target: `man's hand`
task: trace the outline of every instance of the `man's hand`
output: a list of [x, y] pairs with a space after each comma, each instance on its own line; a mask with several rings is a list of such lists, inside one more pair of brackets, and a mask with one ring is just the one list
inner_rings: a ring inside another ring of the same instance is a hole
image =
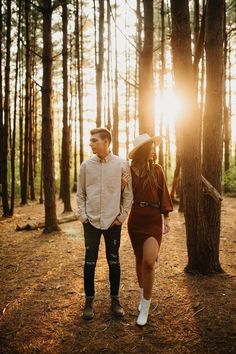
[[117, 218], [112, 222], [112, 223], [109, 228], [113, 227], [114, 225], [118, 225], [118, 226], [122, 224]]

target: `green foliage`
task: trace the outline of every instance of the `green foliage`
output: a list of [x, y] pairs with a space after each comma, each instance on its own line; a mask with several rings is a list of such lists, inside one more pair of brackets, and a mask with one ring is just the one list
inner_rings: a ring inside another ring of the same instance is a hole
[[231, 166], [229, 170], [225, 172], [223, 176], [224, 190], [225, 193], [231, 195], [236, 196], [236, 166]]

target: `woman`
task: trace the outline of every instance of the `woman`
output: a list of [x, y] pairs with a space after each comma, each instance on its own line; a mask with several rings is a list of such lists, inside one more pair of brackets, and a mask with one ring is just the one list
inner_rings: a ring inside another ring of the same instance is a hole
[[155, 261], [157, 260], [163, 234], [170, 231], [168, 215], [173, 209], [173, 207], [161, 166], [155, 163], [156, 155], [155, 148], [161, 141], [161, 137], [156, 136], [151, 138], [148, 134], [142, 134], [134, 140], [134, 148], [129, 152], [129, 157], [132, 161], [131, 166], [132, 181], [134, 200], [128, 221], [128, 230], [136, 259], [136, 271], [141, 293], [141, 299], [139, 307], [140, 312], [136, 323], [141, 326], [145, 325], [147, 321], [151, 299], [154, 277], [154, 271]]

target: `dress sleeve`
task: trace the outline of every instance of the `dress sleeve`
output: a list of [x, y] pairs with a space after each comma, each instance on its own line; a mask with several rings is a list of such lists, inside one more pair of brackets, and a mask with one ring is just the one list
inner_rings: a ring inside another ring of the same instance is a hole
[[158, 177], [157, 182], [158, 180], [158, 191], [161, 207], [161, 213], [165, 215], [163, 216], [168, 216], [169, 212], [173, 211], [173, 206], [172, 202], [168, 189], [165, 178], [163, 170], [161, 166], [160, 165], [156, 165], [156, 168]]

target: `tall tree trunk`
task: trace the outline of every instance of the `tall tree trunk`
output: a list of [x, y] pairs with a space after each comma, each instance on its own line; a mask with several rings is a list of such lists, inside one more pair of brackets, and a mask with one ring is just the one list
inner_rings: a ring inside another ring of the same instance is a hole
[[[78, 140], [77, 135], [77, 130], [78, 110], [78, 98], [77, 100], [78, 94], [78, 85], [77, 80], [75, 80], [74, 89], [74, 144], [73, 157], [74, 171], [73, 192], [76, 192], [77, 190], [78, 169], [77, 156], [77, 144]], [[78, 34], [78, 0], [76, 0], [75, 4], [76, 8], [75, 15], [75, 25], [74, 29], [75, 37], [75, 42], [76, 60], [74, 60], [73, 64], [74, 72], [76, 75], [78, 68], [78, 53], [77, 49], [78, 45], [78, 40], [76, 39]]]
[[96, 78], [97, 100], [97, 113], [96, 124], [99, 128], [102, 124], [102, 85], [103, 77], [104, 55], [104, 0], [99, 0], [99, 34], [98, 55], [98, 62], [96, 66]]
[[20, 93], [19, 102], [19, 165], [20, 185], [20, 189], [21, 201], [23, 197], [23, 146], [23, 122], [24, 110], [23, 106], [24, 106], [23, 94], [24, 90], [23, 86], [24, 74], [23, 75], [24, 69], [24, 57], [22, 47], [20, 52], [19, 69], [20, 69], [19, 78]]
[[[33, 140], [34, 126], [34, 106], [33, 108], [34, 102], [34, 85], [33, 80], [31, 80], [30, 87], [30, 101], [29, 128], [29, 178], [30, 194], [30, 198], [32, 201], [35, 200], [35, 196], [34, 179], [34, 165], [33, 154], [34, 144]], [[33, 72], [33, 61], [32, 59], [31, 66], [32, 64], [31, 72]]]
[[191, 37], [188, 0], [181, 1], [177, 0], [171, 0], [172, 30], [172, 47], [175, 83], [178, 95], [182, 102], [182, 110], [180, 120], [180, 154], [182, 173], [182, 184], [183, 192], [184, 212], [186, 228], [188, 255], [188, 263], [186, 270], [190, 272], [204, 272], [203, 262], [198, 258], [199, 242], [199, 236], [202, 231], [202, 216], [200, 212], [201, 190], [201, 165], [199, 132], [200, 122], [198, 114], [197, 103], [194, 87], [194, 83], [191, 46]]
[[70, 135], [70, 127], [68, 123], [68, 62], [68, 50], [67, 46], [68, 36], [68, 32], [67, 28], [68, 24], [68, 13], [67, 4], [63, 2], [62, 9], [62, 14], [63, 46], [63, 126], [62, 143], [61, 164], [62, 174], [61, 172], [62, 180], [62, 197], [64, 205], [64, 212], [72, 211], [70, 197], [70, 140], [71, 142]]
[[78, 91], [78, 97], [79, 119], [79, 144], [80, 164], [83, 162], [84, 158], [84, 147], [83, 138], [84, 134], [83, 103], [83, 23], [82, 2], [81, 0], [80, 5], [78, 0], [76, 0], [75, 22], [76, 48], [77, 63]]
[[29, 18], [30, 8], [30, 0], [25, 0], [25, 30], [26, 46], [25, 51], [26, 49], [26, 61], [25, 66], [26, 64], [25, 85], [25, 124], [24, 147], [24, 157], [23, 176], [22, 193], [22, 197], [21, 204], [23, 205], [27, 203], [28, 194], [28, 190], [29, 160], [29, 135], [30, 113], [30, 97], [31, 65], [30, 40], [31, 41]]
[[[208, 0], [206, 11], [206, 33], [205, 37], [206, 59], [206, 81], [207, 79], [206, 90], [205, 111], [203, 125], [203, 176], [221, 193], [221, 179], [222, 157], [222, 131], [223, 99], [223, 29], [224, 7], [224, 0]], [[221, 214], [221, 205], [208, 196], [206, 196], [204, 202], [204, 211], [207, 215], [205, 226], [206, 229], [208, 257], [205, 266], [209, 272], [216, 272], [221, 270], [219, 259], [220, 222]]]
[[[165, 17], [164, 4], [164, 0], [161, 0], [161, 11], [160, 9], [161, 17], [161, 57], [160, 59], [161, 63], [160, 76], [160, 96], [161, 100], [163, 99], [164, 91], [164, 79], [166, 67], [165, 62]], [[163, 145], [163, 143], [162, 142], [159, 147], [159, 151], [158, 158], [159, 164], [164, 167]], [[160, 134], [162, 137], [163, 133], [163, 110], [161, 110], [160, 119]]]
[[43, 178], [45, 202], [45, 227], [44, 232], [51, 232], [54, 230], [59, 230], [56, 213], [56, 195], [55, 182], [54, 159], [54, 155], [53, 146], [54, 148], [53, 129], [52, 104], [52, 29], [51, 31], [52, 23], [52, 9], [51, 0], [43, 0], [43, 76], [42, 99], [42, 138], [43, 160]]
[[108, 29], [107, 40], [107, 129], [110, 130], [111, 130], [111, 74], [111, 30], [110, 11], [110, 2], [111, 1], [107, 0], [107, 25]]
[[[130, 48], [128, 43], [126, 40], [125, 51], [125, 60], [126, 66], [125, 75], [125, 122], [126, 142], [126, 156], [128, 156], [129, 148], [129, 144], [130, 128], [129, 130], [130, 124], [130, 97], [131, 95], [130, 74], [131, 67], [130, 62]], [[126, 8], [125, 23], [125, 30], [127, 33], [128, 25], [127, 21], [128, 19], [127, 14], [127, 10]]]
[[79, 79], [78, 81], [79, 85], [78, 89], [79, 101], [79, 126], [80, 146], [80, 163], [82, 163], [84, 159], [84, 139], [83, 141], [84, 135], [84, 128], [83, 99], [84, 90], [83, 89], [84, 84], [83, 83], [83, 70], [84, 62], [83, 55], [84, 57], [83, 50], [83, 4], [82, 0], [81, 0], [80, 5], [80, 17], [79, 38], [79, 48], [78, 67]]
[[[113, 153], [117, 155], [119, 154], [119, 140], [118, 142], [119, 136], [119, 92], [118, 71], [118, 59], [117, 38], [117, 29], [115, 25], [115, 76], [114, 85], [115, 83], [114, 92], [113, 115], [112, 139], [112, 145]], [[115, 3], [115, 23], [116, 25], [117, 16], [116, 5], [116, 1]]]
[[199, 8], [199, 0], [194, 0], [194, 48], [195, 48], [194, 52], [196, 53], [198, 41], [200, 27], [199, 26], [200, 11]]
[[[228, 48], [228, 42], [226, 26], [226, 5], [225, 3], [224, 14], [224, 74], [223, 78], [224, 90], [223, 100], [224, 114], [223, 113], [224, 119], [224, 131], [224, 170], [225, 172], [229, 170], [230, 164], [230, 121], [229, 110], [227, 106], [226, 97], [226, 93], [227, 73], [227, 68]], [[224, 191], [227, 192], [227, 185], [224, 186]]]
[[19, 0], [19, 2], [18, 7], [19, 5], [18, 14], [18, 23], [17, 34], [18, 32], [17, 39], [17, 48], [15, 72], [15, 83], [14, 102], [13, 131], [12, 136], [12, 140], [11, 161], [11, 173], [12, 177], [11, 184], [11, 205], [10, 214], [13, 215], [14, 211], [15, 189], [15, 153], [16, 131], [16, 122], [17, 106], [18, 84], [19, 61], [20, 44], [21, 26], [21, 10], [22, 12], [21, 4], [22, 4], [21, 0]]
[[8, 160], [8, 137], [10, 117], [10, 59], [11, 51], [10, 53], [11, 45], [11, 0], [7, 0], [7, 10], [6, 23], [7, 29], [6, 38], [7, 36], [6, 43], [6, 55], [5, 78], [5, 91], [4, 110], [4, 114], [3, 137], [3, 148], [2, 171], [2, 190], [3, 212], [3, 216], [9, 216], [10, 212], [8, 200], [8, 168], [7, 164]]
[[147, 133], [152, 136], [155, 130], [154, 121], [154, 99], [153, 76], [153, 0], [148, 1], [143, 1], [144, 5], [144, 40], [143, 49], [140, 55], [140, 61], [139, 84], [139, 133]]
[[2, 72], [2, 18], [3, 20], [2, 11], [2, 0], [0, 0], [0, 184], [2, 184], [2, 176], [3, 156], [3, 92], [2, 79], [3, 81]]
[[139, 91], [138, 87], [139, 83], [139, 77], [140, 59], [141, 55], [140, 55], [142, 48], [142, 37], [141, 39], [142, 31], [142, 26], [141, 5], [141, 0], [137, 0], [136, 11], [137, 16], [136, 33], [136, 49], [137, 47], [135, 58], [135, 84], [136, 82], [135, 91], [135, 101], [134, 122], [134, 137], [136, 136], [137, 132], [137, 123], [139, 120], [138, 97]]

